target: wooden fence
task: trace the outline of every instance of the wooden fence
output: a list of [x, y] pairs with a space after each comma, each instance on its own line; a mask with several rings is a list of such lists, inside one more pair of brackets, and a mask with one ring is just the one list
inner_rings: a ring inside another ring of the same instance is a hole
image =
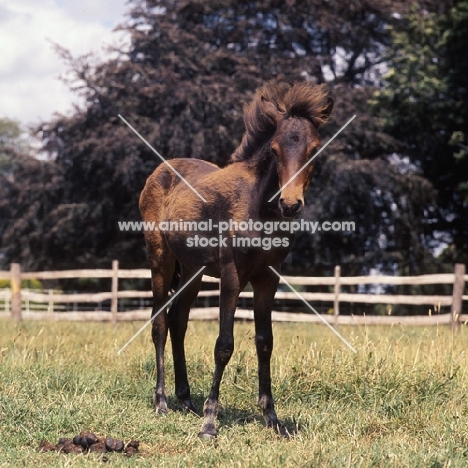
[[[462, 315], [463, 301], [468, 301], [468, 295], [464, 295], [464, 286], [468, 279], [464, 264], [456, 264], [453, 273], [401, 277], [380, 275], [347, 277], [340, 276], [340, 266], [335, 267], [335, 275], [331, 277], [284, 277], [291, 285], [312, 286], [325, 285], [333, 288], [333, 292], [300, 292], [301, 296], [307, 301], [328, 301], [333, 303], [334, 314], [322, 316], [332, 324], [365, 324], [369, 325], [388, 324], [423, 325], [450, 324], [456, 330], [461, 322], [468, 321], [468, 314]], [[15, 321], [26, 320], [55, 320], [100, 321], [149, 320], [151, 309], [118, 312], [118, 299], [133, 298], [152, 298], [151, 291], [139, 291], [119, 290], [119, 279], [150, 279], [150, 271], [146, 269], [119, 269], [118, 261], [113, 261], [111, 269], [94, 269], [30, 272], [22, 272], [19, 264], [12, 264], [10, 271], [0, 271], [0, 279], [10, 280], [10, 289], [0, 291], [0, 300], [9, 305], [10, 312], [0, 313], [0, 318], [13, 317]], [[339, 305], [343, 302], [382, 304], [432, 305], [437, 312], [443, 306], [451, 306], [451, 313], [414, 316], [348, 316], [339, 314]], [[57, 293], [51, 290], [46, 293], [21, 289], [21, 280], [52, 280], [73, 278], [111, 278], [111, 291], [96, 293], [79, 293], [69, 294]], [[378, 294], [353, 294], [341, 292], [341, 287], [347, 285], [419, 285], [452, 284], [452, 295], [400, 295]], [[109, 312], [104, 311], [86, 312], [81, 311], [61, 312], [56, 311], [57, 304], [76, 303], [97, 303], [109, 300], [111, 304]], [[309, 313], [294, 313], [273, 311], [272, 318], [277, 321], [320, 322], [319, 316]], [[191, 319], [216, 319], [218, 315], [218, 307], [206, 307], [191, 310]], [[42, 312], [23, 311], [22, 301], [31, 301], [47, 305], [47, 311]], [[297, 300], [296, 294], [291, 291], [277, 291], [275, 299]], [[236, 317], [243, 319], [252, 319], [254, 313], [250, 310], [237, 309]], [[198, 297], [207, 297], [219, 295], [219, 290], [201, 290]], [[219, 279], [203, 276], [204, 282], [219, 283]], [[246, 291], [241, 293], [240, 297], [252, 298], [254, 293]]]

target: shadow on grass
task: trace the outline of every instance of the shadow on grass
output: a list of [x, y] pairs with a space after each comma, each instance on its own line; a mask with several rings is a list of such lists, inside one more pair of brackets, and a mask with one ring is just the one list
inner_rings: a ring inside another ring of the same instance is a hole
[[[265, 427], [265, 423], [260, 408], [256, 413], [231, 406], [224, 407], [221, 403], [217, 416], [218, 424], [218, 429], [223, 428], [233, 428], [237, 426], [244, 426], [256, 422]], [[182, 412], [201, 419], [203, 418], [203, 407], [206, 397], [202, 394], [192, 394], [192, 401], [198, 412], [194, 413], [183, 409], [175, 395], [168, 395], [168, 407], [169, 411]], [[297, 433], [298, 429], [296, 422], [290, 418], [280, 419], [288, 432], [292, 437]], [[152, 394], [148, 399], [148, 403], [149, 407], [153, 408]]]
[[[258, 422], [260, 426], [266, 429], [265, 422], [260, 410], [256, 413], [254, 413], [233, 407], [222, 407], [218, 414], [218, 419], [220, 428], [223, 427], [233, 428], [237, 426], [245, 426], [254, 422]], [[283, 424], [287, 432], [290, 436], [294, 436], [297, 432], [297, 426], [293, 420], [289, 418], [284, 419], [280, 418], [281, 423]], [[274, 432], [277, 432], [271, 428], [267, 430]]]

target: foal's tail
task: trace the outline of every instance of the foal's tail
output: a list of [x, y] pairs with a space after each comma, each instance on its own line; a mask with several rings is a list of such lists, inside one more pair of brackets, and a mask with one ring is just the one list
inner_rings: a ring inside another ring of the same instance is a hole
[[178, 290], [180, 286], [181, 270], [180, 263], [176, 260], [175, 264], [175, 268], [170, 287], [170, 292], [173, 294]]

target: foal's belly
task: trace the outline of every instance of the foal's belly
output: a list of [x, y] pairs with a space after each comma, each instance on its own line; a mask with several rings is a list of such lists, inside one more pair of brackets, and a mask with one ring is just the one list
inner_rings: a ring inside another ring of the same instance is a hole
[[180, 231], [167, 231], [165, 236], [168, 247], [180, 263], [194, 270], [206, 266], [205, 274], [216, 277], [220, 276], [223, 265], [234, 264], [240, 275], [248, 279], [258, 271], [262, 271], [269, 266], [277, 266], [285, 259], [292, 247], [293, 235], [279, 233], [275, 236], [266, 236], [259, 233], [234, 233], [224, 232], [220, 233], [214, 226], [214, 221], [211, 226], [207, 224], [206, 228], [213, 227], [212, 230]]

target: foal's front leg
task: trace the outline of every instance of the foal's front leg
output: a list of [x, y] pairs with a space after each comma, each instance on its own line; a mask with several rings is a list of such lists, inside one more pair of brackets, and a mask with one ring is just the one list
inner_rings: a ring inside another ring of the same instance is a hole
[[258, 403], [262, 411], [267, 427], [271, 427], [284, 436], [288, 435], [284, 426], [278, 419], [275, 410], [271, 387], [271, 378], [270, 363], [273, 347], [273, 337], [271, 317], [271, 312], [273, 305], [275, 295], [279, 281], [278, 277], [268, 268], [264, 273], [251, 282], [254, 292], [254, 310], [255, 330], [256, 334], [255, 339], [258, 362], [259, 392], [258, 399]]
[[214, 353], [215, 367], [211, 389], [208, 397], [204, 404], [204, 421], [198, 437], [210, 439], [216, 437], [216, 432], [215, 421], [217, 416], [220, 384], [224, 370], [232, 355], [234, 347], [234, 339], [233, 334], [234, 318], [237, 301], [240, 291], [239, 281], [234, 266], [227, 268], [224, 274], [221, 275], [220, 298], [220, 331], [216, 343]]

